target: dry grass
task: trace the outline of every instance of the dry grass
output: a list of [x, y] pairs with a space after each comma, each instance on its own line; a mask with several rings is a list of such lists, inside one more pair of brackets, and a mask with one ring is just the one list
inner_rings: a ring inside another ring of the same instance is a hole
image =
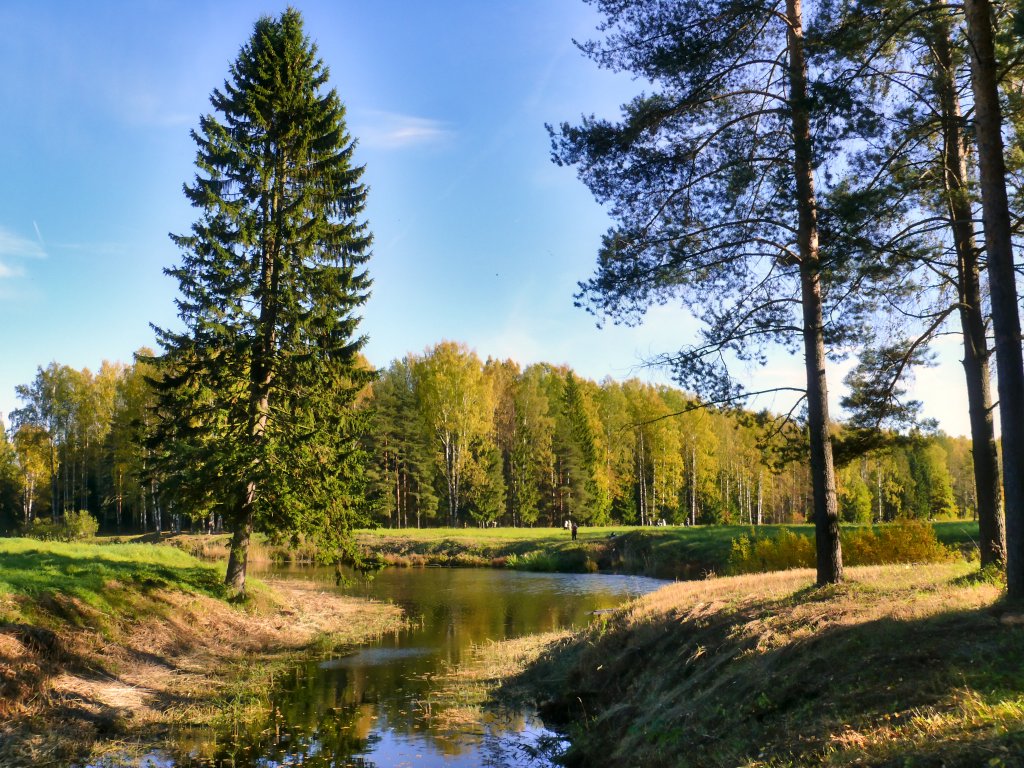
[[593, 764], [598, 757], [606, 764], [658, 766], [801, 766], [810, 765], [1019, 766], [1024, 761], [1024, 631], [1001, 606], [999, 586], [964, 579], [965, 564], [849, 568], [847, 584], [819, 589], [810, 570], [675, 584], [638, 599], [572, 640], [555, 645], [537, 668], [550, 679], [546, 716], [572, 723], [575, 746], [568, 764]]
[[[243, 609], [207, 596], [162, 590], [132, 600], [149, 600], [144, 619], [99, 617], [97, 609], [72, 598], [52, 596], [31, 607], [29, 598], [13, 598], [22, 614], [48, 612], [56, 631], [42, 630], [23, 624], [0, 624], [0, 713], [5, 721], [0, 728], [0, 765], [63, 765], [100, 745], [121, 738], [149, 741], [159, 738], [170, 724], [199, 724], [260, 711], [274, 673], [283, 661], [328, 640], [333, 644], [357, 643], [402, 626], [399, 608], [324, 592], [307, 583], [273, 582]], [[123, 585], [110, 584], [110, 591], [127, 590]], [[103, 624], [104, 632], [91, 628]]]

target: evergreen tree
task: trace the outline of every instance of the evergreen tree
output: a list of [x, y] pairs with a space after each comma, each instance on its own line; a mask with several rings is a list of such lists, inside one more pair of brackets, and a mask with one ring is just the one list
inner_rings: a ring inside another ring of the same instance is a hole
[[[862, 361], [861, 372], [848, 382], [854, 395], [842, 404], [854, 410], [854, 427], [866, 415], [876, 428], [886, 414], [905, 406], [898, 380], [914, 364], [933, 337], [944, 329], [946, 318], [958, 313], [964, 345], [964, 365], [974, 451], [974, 496], [977, 500], [981, 565], [1002, 563], [1006, 546], [990, 380], [990, 362], [981, 250], [977, 245], [971, 171], [972, 137], [962, 106], [967, 49], [960, 10], [944, 1], [859, 0], [846, 4], [840, 46], [852, 60], [852, 68], [868, 73], [864, 78], [887, 135], [862, 154], [853, 187], [872, 204], [861, 207], [861, 214], [877, 220], [879, 210], [902, 212], [886, 243], [868, 242], [864, 259], [879, 271], [897, 274], [897, 281], [913, 289], [900, 300], [900, 312], [887, 311], [878, 325], [890, 325], [893, 317], [910, 318], [919, 326], [906, 342], [871, 351]], [[893, 243], [915, 243], [908, 264], [884, 257], [894, 251]], [[897, 294], [889, 279], [883, 306], [891, 307]], [[851, 224], [859, 241], [866, 242], [864, 221]], [[878, 39], [892, 40], [895, 44], [878, 46]], [[921, 277], [908, 277], [908, 269]]]
[[560, 445], [563, 464], [565, 503], [563, 510], [578, 522], [597, 522], [605, 516], [604, 503], [595, 476], [597, 461], [596, 439], [586, 408], [584, 396], [580, 383], [570, 370], [566, 375], [562, 390], [560, 429], [556, 427], [556, 437]]
[[964, 5], [967, 25], [975, 112], [975, 133], [978, 150], [979, 180], [991, 295], [991, 312], [996, 356], [1003, 455], [1002, 477], [1005, 508], [1007, 587], [1008, 598], [1017, 601], [1024, 600], [1024, 425], [1024, 354], [1021, 347], [1021, 330], [1012, 242], [1012, 227], [1006, 185], [1006, 169], [1002, 136], [1003, 118], [998, 89], [1000, 66], [995, 52], [993, 10], [988, 0], [965, 0]]
[[374, 495], [379, 501], [378, 510], [387, 516], [387, 524], [393, 527], [408, 527], [411, 515], [417, 528], [424, 518], [432, 519], [437, 512], [438, 499], [433, 489], [434, 475], [432, 438], [417, 407], [412, 359], [406, 358], [392, 363], [374, 384], [372, 391], [372, 427], [369, 435], [370, 449], [375, 465], [373, 472]]
[[188, 235], [171, 236], [183, 253], [181, 265], [166, 271], [179, 282], [178, 308], [184, 331], [161, 330], [156, 435], [161, 471], [176, 482], [177, 493], [194, 504], [214, 504], [233, 533], [226, 583], [244, 590], [248, 547], [252, 532], [313, 536], [327, 546], [341, 545], [363, 502], [363, 455], [357, 441], [366, 417], [350, 408], [358, 392], [373, 374], [356, 363], [365, 338], [357, 335], [358, 309], [367, 300], [370, 281], [365, 270], [371, 239], [362, 217], [366, 196], [361, 167], [353, 163], [354, 142], [346, 131], [344, 109], [334, 89], [327, 90], [328, 70], [304, 33], [300, 13], [290, 8], [276, 18], [262, 17], [230, 68], [225, 84], [210, 95], [215, 114], [204, 115], [192, 135], [197, 145], [197, 178], [184, 192], [200, 215]]
[[677, 378], [712, 400], [737, 400], [742, 394], [729, 374], [729, 358], [765, 362], [765, 345], [777, 343], [805, 355], [807, 413], [819, 583], [841, 581], [842, 565], [826, 383], [826, 335], [834, 342], [858, 320], [854, 306], [839, 308], [840, 292], [827, 293], [845, 269], [841, 252], [821, 253], [814, 170], [834, 154], [842, 135], [846, 94], [822, 74], [830, 62], [820, 55], [813, 69], [808, 62], [815, 49], [805, 43], [802, 0], [754, 2], [747, 0], [592, 0], [604, 16], [604, 40], [585, 44], [582, 50], [604, 68], [628, 71], [651, 82], [655, 89], [624, 106], [621, 122], [585, 118], [579, 126], [564, 124], [553, 133], [555, 162], [578, 166], [579, 174], [601, 203], [609, 203], [616, 225], [603, 239], [596, 276], [582, 286], [578, 299], [598, 314], [630, 322], [651, 304], [681, 300], [706, 322], [702, 341], [669, 360]]
[[550, 415], [550, 403], [537, 376], [538, 368], [532, 367], [525, 371], [515, 384], [514, 403], [514, 439], [511, 443], [509, 453], [509, 478], [506, 484], [508, 501], [513, 525], [532, 525], [539, 517], [542, 498], [544, 471], [551, 465], [553, 421]]
[[927, 442], [919, 442], [912, 446], [907, 452], [911, 483], [915, 490], [914, 498], [910, 500], [906, 510], [909, 515], [921, 519], [929, 520], [948, 516], [955, 512], [955, 504], [947, 456], [941, 445], [932, 439]]

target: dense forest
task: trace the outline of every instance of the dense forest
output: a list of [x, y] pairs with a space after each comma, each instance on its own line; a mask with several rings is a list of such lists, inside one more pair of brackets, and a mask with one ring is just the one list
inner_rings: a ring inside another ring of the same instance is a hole
[[[358, 396], [358, 407], [369, 416], [371, 427], [364, 441], [371, 490], [364, 523], [392, 527], [452, 525], [560, 525], [569, 518], [584, 524], [685, 524], [806, 522], [811, 513], [807, 462], [789, 458], [776, 418], [737, 409], [694, 408], [697, 398], [677, 388], [633, 380], [593, 382], [565, 367], [539, 363], [523, 368], [513, 361], [482, 360], [464, 345], [445, 341], [422, 353], [391, 362]], [[217, 505], [184, 507], [153, 460], [154, 371], [144, 349], [132, 364], [104, 362], [96, 372], [52, 363], [17, 390], [22, 403], [0, 445], [1, 510], [7, 531], [77, 509], [90, 512], [107, 532], [149, 531], [218, 526]], [[976, 514], [970, 440], [937, 434], [906, 437], [847, 461], [839, 470], [840, 513], [844, 521], [862, 523], [908, 517], [925, 519]]]

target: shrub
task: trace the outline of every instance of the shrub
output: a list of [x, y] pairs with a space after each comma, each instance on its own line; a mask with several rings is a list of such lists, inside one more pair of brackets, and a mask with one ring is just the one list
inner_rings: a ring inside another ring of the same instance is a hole
[[98, 521], [86, 510], [70, 511], [58, 522], [53, 522], [49, 519], [37, 518], [30, 524], [22, 527], [21, 532], [26, 537], [49, 541], [60, 541], [69, 542], [93, 538], [98, 531], [99, 525]]
[[933, 526], [922, 520], [902, 520], [876, 529], [868, 528], [849, 531], [843, 535], [842, 541], [844, 561], [851, 565], [862, 565], [939, 562], [950, 561], [954, 556], [954, 552], [937, 540]]
[[61, 540], [60, 531], [61, 525], [46, 518], [38, 517], [22, 527], [19, 533], [28, 538], [32, 538], [47, 541], [57, 541]]
[[550, 553], [540, 550], [534, 550], [521, 555], [511, 554], [506, 558], [506, 567], [518, 570], [545, 572], [554, 572], [558, 570], [556, 558]]
[[[844, 531], [841, 536], [844, 563], [848, 565], [871, 565], [905, 563], [929, 563], [950, 561], [956, 554], [937, 540], [933, 527], [925, 521], [905, 520], [873, 529], [869, 527]], [[814, 538], [796, 534], [784, 528], [775, 536], [752, 534], [732, 541], [728, 572], [736, 574], [775, 571], [801, 567], [813, 567], [815, 563]]]
[[749, 573], [775, 571], [806, 567], [813, 567], [815, 558], [814, 543], [811, 538], [796, 534], [787, 529], [782, 529], [775, 537], [762, 536], [752, 533], [750, 537], [744, 536], [732, 541], [732, 547], [729, 562], [729, 572], [734, 573]]
[[79, 510], [66, 513], [63, 522], [64, 536], [66, 541], [74, 541], [93, 538], [98, 531], [99, 525], [98, 521], [86, 510]]

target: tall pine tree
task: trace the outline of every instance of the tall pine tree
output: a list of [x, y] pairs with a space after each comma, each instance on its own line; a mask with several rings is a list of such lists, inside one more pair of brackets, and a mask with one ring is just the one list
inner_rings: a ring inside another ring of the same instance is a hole
[[842, 565], [826, 378], [826, 349], [856, 331], [859, 311], [848, 292], [829, 290], [843, 282], [843, 254], [821, 250], [815, 169], [837, 156], [850, 104], [827, 71], [830, 62], [805, 42], [802, 0], [676, 0], [589, 0], [603, 16], [602, 39], [581, 45], [583, 52], [605, 69], [633, 73], [652, 88], [625, 105], [618, 123], [591, 117], [552, 129], [554, 161], [571, 166], [616, 221], [599, 250], [596, 276], [581, 285], [578, 301], [596, 314], [629, 323], [642, 315], [651, 304], [680, 301], [703, 321], [702, 341], [666, 358], [677, 380], [717, 401], [735, 402], [744, 393], [729, 371], [736, 360], [764, 363], [769, 345], [803, 351], [806, 375], [805, 399], [816, 533], [818, 583], [840, 582]]
[[357, 335], [358, 309], [368, 298], [370, 282], [365, 269], [372, 240], [362, 216], [366, 197], [362, 167], [353, 163], [354, 142], [346, 131], [344, 107], [333, 89], [327, 90], [328, 70], [304, 31], [300, 13], [290, 8], [278, 18], [262, 17], [230, 68], [226, 82], [210, 96], [215, 113], [203, 116], [192, 135], [197, 145], [197, 178], [184, 192], [200, 215], [188, 235], [171, 235], [183, 254], [181, 265], [166, 271], [179, 281], [178, 308], [184, 331], [157, 330], [163, 350], [156, 435], [162, 472], [180, 499], [216, 508], [233, 534], [226, 583], [243, 591], [249, 542], [254, 530], [274, 535], [313, 536], [326, 546], [340, 546], [363, 501], [364, 463], [358, 440], [363, 418], [350, 407], [357, 392], [373, 374], [356, 363], [366, 337]]

